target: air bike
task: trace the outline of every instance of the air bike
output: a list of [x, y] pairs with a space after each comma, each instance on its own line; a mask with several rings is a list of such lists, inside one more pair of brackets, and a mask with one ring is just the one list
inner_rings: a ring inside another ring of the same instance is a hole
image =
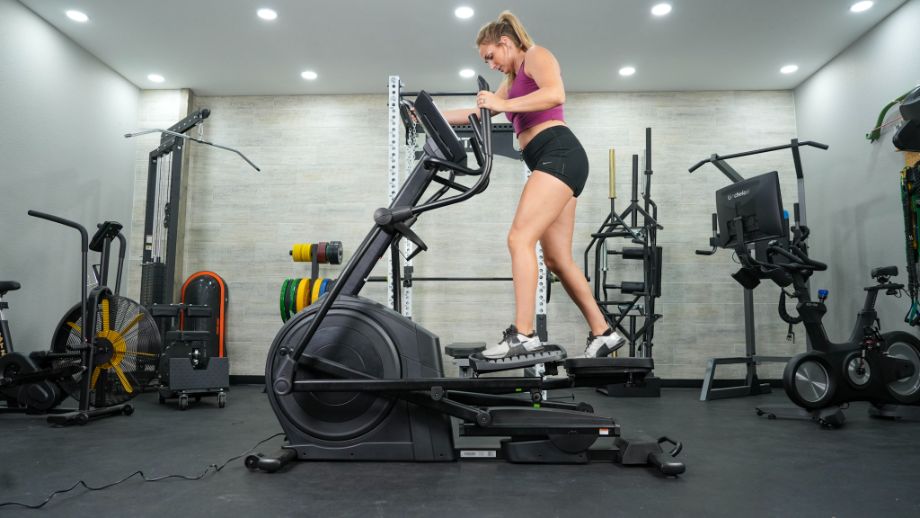
[[[294, 316], [284, 325], [272, 343], [265, 368], [268, 399], [286, 435], [286, 443], [273, 455], [252, 454], [244, 460], [248, 469], [274, 472], [294, 460], [414, 461], [454, 461], [460, 459], [500, 459], [520, 463], [584, 464], [599, 459], [626, 465], [652, 465], [665, 475], [679, 475], [686, 467], [675, 459], [682, 445], [667, 438], [628, 440], [621, 438], [619, 424], [612, 418], [595, 415], [589, 404], [545, 401], [541, 391], [562, 388], [607, 386], [652, 371], [652, 360], [639, 358], [565, 359], [563, 354], [538, 355], [529, 364], [543, 363], [549, 373], [564, 365], [567, 378], [518, 377], [447, 378], [443, 375], [441, 349], [438, 336], [384, 305], [358, 296], [377, 261], [402, 237], [417, 245], [416, 254], [428, 248], [410, 228], [423, 213], [470, 199], [487, 188], [493, 155], [488, 110], [469, 116], [474, 135], [469, 142], [480, 168], [468, 169], [466, 149], [436, 107], [430, 95], [421, 91], [413, 105], [428, 137], [420, 159], [389, 208], [379, 208], [374, 215], [375, 224], [344, 269], [334, 288], [317, 303]], [[457, 418], [459, 437], [484, 436], [504, 437], [498, 448], [468, 448], [455, 446], [451, 418]], [[472, 369], [497, 370], [496, 363], [513, 370], [529, 362], [527, 357], [514, 357], [489, 365], [473, 362]], [[457, 182], [463, 176], [477, 178], [472, 186]], [[439, 186], [423, 203], [422, 197], [433, 183]], [[602, 449], [591, 448], [600, 438], [609, 443]], [[480, 77], [479, 90], [488, 90], [488, 84]]]

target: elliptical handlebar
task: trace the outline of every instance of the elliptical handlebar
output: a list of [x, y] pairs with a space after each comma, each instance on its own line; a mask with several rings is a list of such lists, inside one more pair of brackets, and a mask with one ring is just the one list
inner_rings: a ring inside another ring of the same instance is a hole
[[[473, 133], [473, 145], [474, 154], [479, 164], [479, 169], [471, 169], [448, 160], [430, 157], [424, 159], [426, 165], [433, 165], [450, 170], [463, 175], [478, 176], [477, 182], [467, 190], [457, 195], [433, 201], [411, 208], [411, 214], [414, 216], [428, 211], [464, 201], [484, 190], [483, 186], [488, 183], [493, 160], [491, 112], [486, 108], [482, 108], [478, 117], [474, 114], [469, 115], [469, 120]], [[479, 91], [489, 91], [489, 85], [483, 77], [478, 77]], [[428, 95], [423, 91], [419, 95]]]

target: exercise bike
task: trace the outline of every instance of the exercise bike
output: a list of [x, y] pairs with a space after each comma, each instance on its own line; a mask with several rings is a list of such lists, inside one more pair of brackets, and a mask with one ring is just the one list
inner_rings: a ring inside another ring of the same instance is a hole
[[[826, 264], [808, 258], [794, 245], [787, 248], [772, 245], [767, 248], [768, 260], [765, 264], [750, 260], [748, 268], [758, 268], [781, 286], [791, 284], [794, 292], [790, 295], [784, 290], [780, 297], [779, 312], [782, 319], [791, 326], [802, 322], [810, 339], [811, 350], [792, 357], [784, 369], [783, 383], [786, 394], [801, 410], [772, 406], [759, 406], [756, 413], [773, 418], [809, 418], [826, 428], [838, 428], [846, 422], [841, 408], [853, 401], [867, 401], [875, 407], [874, 415], [882, 416], [882, 412], [897, 412], [887, 405], [916, 405], [920, 400], [920, 340], [905, 331], [882, 332], [875, 305], [880, 292], [897, 296], [905, 285], [891, 282], [890, 278], [899, 274], [896, 265], [872, 269], [871, 276], [877, 284], [866, 287], [865, 301], [848, 340], [841, 343], [830, 342], [822, 321], [826, 308], [827, 290], [819, 290], [818, 302], [812, 301], [805, 280], [811, 272], [826, 270]], [[786, 309], [786, 296], [796, 299], [796, 316], [790, 315]]]
[[[469, 199], [486, 190], [492, 163], [491, 123], [488, 109], [469, 117], [473, 134], [470, 144], [479, 168], [467, 168], [467, 152], [430, 97], [423, 90], [413, 107], [428, 137], [419, 161], [390, 206], [374, 213], [375, 224], [344, 269], [333, 289], [285, 324], [272, 342], [266, 365], [266, 387], [269, 401], [286, 435], [286, 444], [273, 455], [253, 454], [244, 459], [248, 469], [275, 472], [294, 460], [453, 461], [460, 459], [504, 459], [511, 462], [584, 464], [592, 460], [614, 461], [624, 465], [654, 465], [664, 475], [679, 475], [686, 467], [675, 459], [682, 445], [669, 439], [627, 440], [620, 436], [620, 425], [612, 418], [595, 415], [590, 405], [543, 400], [542, 390], [577, 386], [600, 387], [652, 371], [652, 359], [637, 358], [563, 359], [567, 378], [444, 378], [439, 337], [388, 307], [358, 295], [378, 260], [403, 237], [417, 246], [413, 256], [428, 247], [411, 228], [421, 214]], [[451, 418], [458, 419], [459, 436], [504, 436], [499, 448], [455, 447]], [[615, 445], [602, 449], [590, 448], [600, 438], [615, 439]], [[432, 183], [440, 186], [425, 202], [420, 201]], [[476, 177], [474, 185], [462, 184], [458, 177]], [[488, 90], [488, 84], [480, 76], [479, 90]]]
[[[0, 396], [6, 401], [6, 408], [0, 408], [0, 413], [16, 413], [39, 414], [51, 412], [68, 396], [59, 383], [64, 379], [71, 378], [85, 369], [79, 365], [68, 365], [56, 368], [50, 364], [46, 356], [38, 355], [25, 355], [15, 350], [8, 322], [3, 310], [9, 309], [9, 304], [2, 299], [9, 292], [19, 290], [21, 286], [17, 281], [0, 281]], [[79, 353], [71, 353], [70, 357], [79, 360]]]
[[[778, 311], [782, 319], [791, 326], [801, 323], [805, 326], [810, 349], [794, 356], [785, 364], [783, 384], [787, 397], [800, 408], [766, 405], [758, 407], [756, 413], [772, 418], [795, 418], [810, 419], [827, 428], [837, 428], [845, 423], [844, 406], [853, 401], [866, 401], [880, 409], [888, 405], [914, 405], [920, 402], [920, 340], [905, 332], [882, 332], [875, 305], [880, 291], [895, 296], [905, 287], [889, 280], [898, 274], [895, 266], [873, 269], [871, 275], [877, 284], [866, 288], [866, 298], [849, 339], [841, 343], [831, 343], [822, 322], [826, 309], [827, 290], [818, 290], [818, 302], [811, 299], [808, 281], [814, 272], [827, 270], [827, 264], [809, 258], [806, 242], [809, 235], [809, 228], [802, 223], [796, 206], [796, 225], [790, 230], [788, 218], [783, 210], [777, 173], [773, 172], [737, 182], [716, 192], [718, 230], [713, 241], [721, 247], [733, 249], [741, 265], [740, 270], [732, 276], [745, 288], [752, 289], [763, 279], [770, 279], [782, 289]], [[796, 315], [790, 315], [786, 308], [787, 297], [796, 299]], [[762, 256], [750, 252], [759, 246]], [[785, 292], [790, 285], [792, 293]]]
[[[83, 225], [56, 216], [30, 210], [28, 215], [64, 225], [77, 230], [81, 237], [81, 301], [70, 309], [55, 327], [50, 351], [38, 351], [26, 356], [12, 350], [8, 325], [4, 318], [2, 326], [7, 353], [0, 357], [0, 393], [7, 401], [7, 410], [34, 413], [49, 412], [48, 422], [55, 425], [83, 424], [101, 417], [133, 414], [133, 407], [126, 402], [132, 398], [155, 377], [160, 347], [159, 333], [151, 316], [135, 302], [119, 295], [126, 244], [119, 222], [109, 221], [102, 223], [91, 239]], [[115, 291], [107, 286], [111, 241], [119, 240], [119, 258]], [[88, 250], [100, 253], [99, 269], [94, 269], [97, 285], [89, 291], [84, 280], [88, 275]], [[56, 409], [68, 395], [79, 401], [77, 409]], [[19, 283], [9, 282], [0, 285], [0, 295], [19, 288]], [[2, 303], [0, 308], [5, 309], [9, 306]]]

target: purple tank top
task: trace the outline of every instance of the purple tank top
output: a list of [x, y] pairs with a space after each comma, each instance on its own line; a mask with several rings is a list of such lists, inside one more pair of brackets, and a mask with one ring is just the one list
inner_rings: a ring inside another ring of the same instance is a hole
[[[538, 124], [552, 120], [564, 121], [564, 116], [563, 105], [561, 104], [546, 110], [534, 112], [520, 112], [518, 113], [506, 112], [506, 116], [513, 126], [515, 134], [519, 134], [523, 131]], [[524, 62], [521, 66], [508, 90], [508, 98], [511, 99], [523, 96], [532, 93], [540, 88], [535, 81], [524, 72]]]

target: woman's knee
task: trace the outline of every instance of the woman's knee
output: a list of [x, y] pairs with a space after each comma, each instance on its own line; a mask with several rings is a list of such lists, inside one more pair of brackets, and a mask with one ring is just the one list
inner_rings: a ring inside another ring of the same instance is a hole
[[514, 251], [518, 249], [534, 248], [538, 239], [531, 236], [528, 232], [512, 227], [507, 236], [507, 245], [510, 251]]
[[543, 261], [544, 259], [544, 264], [549, 271], [554, 273], [558, 270], [559, 262], [556, 257], [551, 255], [547, 255], [544, 251]]
[[568, 266], [573, 262], [573, 258], [570, 256], [563, 256], [552, 254], [547, 254], [544, 250], [544, 258], [543, 256], [544, 263], [548, 270], [557, 274]]

